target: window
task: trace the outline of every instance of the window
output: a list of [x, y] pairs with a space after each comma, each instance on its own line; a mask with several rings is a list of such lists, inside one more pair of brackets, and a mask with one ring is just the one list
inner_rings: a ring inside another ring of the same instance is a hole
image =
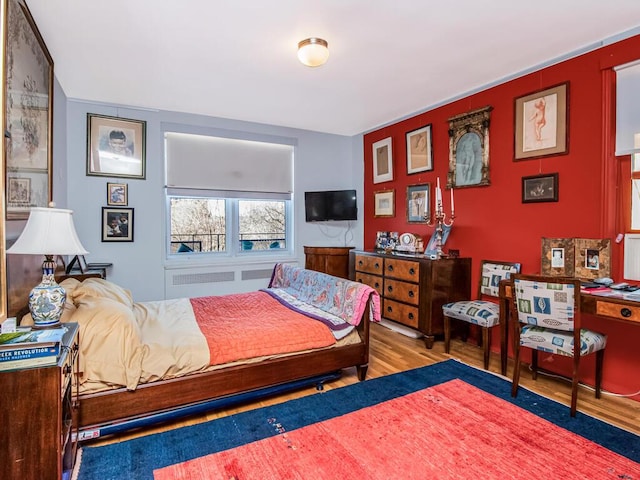
[[253, 255], [257, 253], [271, 254], [289, 250], [290, 244], [292, 210], [293, 146], [267, 142], [232, 139], [212, 136], [167, 132], [165, 136], [167, 175], [166, 193], [168, 210], [168, 255], [195, 254]]

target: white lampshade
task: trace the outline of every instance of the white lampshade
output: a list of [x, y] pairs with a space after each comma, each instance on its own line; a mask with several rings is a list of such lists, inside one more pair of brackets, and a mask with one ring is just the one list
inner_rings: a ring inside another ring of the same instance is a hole
[[72, 210], [51, 208], [32, 208], [26, 226], [18, 239], [7, 251], [7, 253], [14, 254], [70, 255], [83, 255], [88, 253], [81, 243], [77, 235], [72, 218]]
[[327, 61], [329, 56], [328, 43], [324, 39], [312, 37], [301, 41], [298, 44], [298, 58], [305, 66], [315, 67], [323, 65]]

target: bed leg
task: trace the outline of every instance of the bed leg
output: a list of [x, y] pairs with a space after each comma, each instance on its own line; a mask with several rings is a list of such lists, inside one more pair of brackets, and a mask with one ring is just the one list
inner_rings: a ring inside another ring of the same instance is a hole
[[366, 378], [367, 371], [368, 367], [368, 363], [363, 365], [358, 365], [356, 366], [357, 374], [359, 381], [364, 381]]

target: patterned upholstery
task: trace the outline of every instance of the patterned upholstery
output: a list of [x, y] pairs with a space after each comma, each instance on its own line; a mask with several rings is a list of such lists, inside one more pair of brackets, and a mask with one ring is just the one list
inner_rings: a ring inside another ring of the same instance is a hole
[[483, 328], [483, 338], [485, 359], [484, 366], [488, 370], [488, 364], [490, 344], [488, 329], [499, 324], [500, 316], [499, 306], [497, 302], [487, 300], [480, 297], [499, 297], [499, 285], [502, 280], [510, 278], [511, 274], [520, 272], [520, 264], [516, 263], [497, 262], [484, 260], [481, 266], [481, 272], [477, 300], [465, 300], [444, 304], [443, 311], [445, 326], [445, 352], [449, 354], [450, 338], [450, 319], [454, 319], [477, 325]]
[[443, 314], [449, 317], [486, 327], [491, 327], [499, 324], [499, 308], [498, 304], [489, 301], [479, 300], [463, 301], [450, 303], [443, 305]]
[[[512, 389], [512, 397], [517, 395], [519, 380], [521, 347], [532, 349], [532, 373], [535, 380], [538, 368], [538, 351], [571, 357], [573, 361], [572, 393], [570, 414], [575, 417], [577, 404], [578, 380], [577, 375], [580, 357], [596, 352], [596, 398], [600, 398], [603, 356], [607, 341], [606, 335], [582, 328], [579, 307], [580, 303], [580, 281], [575, 279], [547, 277], [517, 274], [513, 276], [512, 285], [513, 298], [512, 307], [514, 314], [517, 318], [519, 328], [516, 329], [515, 356], [515, 364]], [[574, 343], [580, 341], [579, 351], [575, 352]]]

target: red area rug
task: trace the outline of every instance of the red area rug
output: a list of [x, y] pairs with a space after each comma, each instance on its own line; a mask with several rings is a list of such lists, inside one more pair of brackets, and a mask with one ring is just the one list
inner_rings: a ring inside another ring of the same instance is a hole
[[323, 478], [328, 479], [462, 479], [553, 479], [558, 478], [640, 480], [640, 465], [601, 446], [561, 428], [533, 414], [459, 380], [448, 382], [316, 424], [290, 431], [275, 418], [269, 420], [278, 434], [269, 438], [153, 471], [155, 480], [204, 479], [250, 480]]

